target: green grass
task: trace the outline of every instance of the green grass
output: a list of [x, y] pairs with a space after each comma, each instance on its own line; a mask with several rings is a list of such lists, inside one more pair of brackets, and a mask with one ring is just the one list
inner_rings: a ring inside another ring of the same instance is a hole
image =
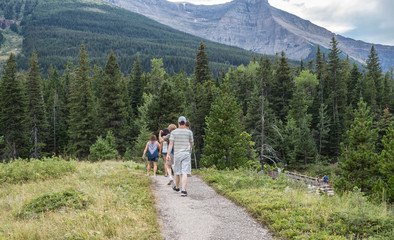
[[39, 181], [52, 178], [58, 178], [64, 175], [74, 172], [76, 169], [76, 161], [67, 161], [63, 159], [58, 157], [53, 158], [44, 158], [40, 160], [35, 159], [27, 160], [20, 159], [14, 160], [9, 163], [0, 163], [0, 184], [9, 183], [7, 184], [24, 183], [30, 181]]
[[154, 205], [153, 195], [151, 189], [151, 179], [144, 175], [143, 167], [132, 162], [123, 162], [107, 161], [95, 163], [76, 162], [76, 170], [71, 174], [64, 175], [56, 179], [52, 178], [41, 181], [32, 181], [22, 184], [5, 184], [0, 186], [0, 239], [161, 239], [159, 227], [156, 219], [157, 211]]
[[245, 207], [251, 215], [264, 224], [276, 235], [283, 239], [394, 239], [394, 219], [391, 207], [383, 204], [377, 204], [370, 202], [358, 191], [347, 193], [341, 196], [321, 196], [314, 193], [309, 193], [305, 185], [292, 183], [283, 178], [277, 180], [249, 171], [221, 171], [206, 169], [199, 172], [203, 179], [211, 185], [220, 193], [237, 203]]

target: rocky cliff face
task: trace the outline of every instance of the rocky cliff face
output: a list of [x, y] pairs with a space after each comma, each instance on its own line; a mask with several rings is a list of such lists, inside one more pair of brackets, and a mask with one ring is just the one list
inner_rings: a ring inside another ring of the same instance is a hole
[[[230, 3], [209, 6], [184, 3], [175, 3], [164, 0], [104, 0], [110, 3], [137, 13], [144, 15], [161, 23], [182, 31], [207, 39], [221, 43], [239, 47], [260, 53], [272, 55], [284, 50], [289, 58], [298, 60], [312, 58], [316, 44], [328, 49], [333, 33], [308, 21], [273, 7], [269, 5], [268, 0], [234, 0]], [[353, 58], [363, 63], [367, 58], [372, 44], [336, 35], [341, 50]], [[394, 64], [394, 46], [374, 45], [380, 57], [384, 71]]]

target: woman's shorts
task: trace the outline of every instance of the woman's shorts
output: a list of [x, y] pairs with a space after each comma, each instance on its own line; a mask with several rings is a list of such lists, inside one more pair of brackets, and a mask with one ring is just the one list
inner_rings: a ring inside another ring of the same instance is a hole
[[162, 156], [166, 156], [168, 154], [166, 153], [162, 153]]
[[148, 157], [148, 161], [151, 162], [158, 162], [158, 157], [157, 157], [150, 159]]

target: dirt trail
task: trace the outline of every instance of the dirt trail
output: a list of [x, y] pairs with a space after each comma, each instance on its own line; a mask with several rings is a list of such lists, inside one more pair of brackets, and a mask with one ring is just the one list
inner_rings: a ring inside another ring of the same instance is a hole
[[227, 239], [268, 240], [273, 239], [267, 229], [258, 224], [254, 219], [250, 217], [244, 209], [222, 196], [218, 194], [202, 180], [195, 176], [188, 178], [188, 197], [182, 197], [168, 186], [168, 178], [161, 176], [153, 177], [157, 199], [157, 204], [159, 211], [162, 228], [162, 237], [167, 240], [173, 239], [186, 240]]

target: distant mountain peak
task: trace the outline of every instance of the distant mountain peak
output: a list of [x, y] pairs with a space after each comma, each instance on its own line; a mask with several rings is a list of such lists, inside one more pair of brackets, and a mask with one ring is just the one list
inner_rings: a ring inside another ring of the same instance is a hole
[[[363, 64], [368, 57], [372, 44], [347, 38], [333, 33], [308, 21], [294, 15], [270, 6], [267, 0], [234, 0], [225, 4], [213, 5], [204, 5], [182, 4], [160, 0], [106, 0], [106, 1], [134, 12], [140, 13], [161, 23], [202, 38], [242, 48], [264, 54], [275, 55], [283, 50], [289, 58], [298, 60], [314, 58], [317, 45], [329, 49], [332, 36], [335, 35], [339, 43], [339, 47], [344, 53]], [[375, 48], [380, 57], [383, 69], [387, 71], [390, 66], [394, 66], [394, 47], [376, 44]]]

